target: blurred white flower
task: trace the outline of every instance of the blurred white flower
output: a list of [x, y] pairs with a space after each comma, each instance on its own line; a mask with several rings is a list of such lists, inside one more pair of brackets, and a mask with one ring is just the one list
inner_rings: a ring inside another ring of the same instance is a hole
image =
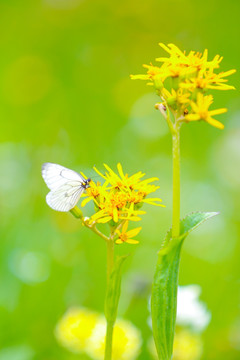
[[211, 319], [211, 314], [204, 303], [198, 299], [201, 293], [201, 287], [197, 285], [190, 285], [188, 286], [179, 286], [178, 291], [177, 317], [177, 324], [186, 326], [190, 326], [194, 331], [198, 332], [202, 332], [208, 325]]

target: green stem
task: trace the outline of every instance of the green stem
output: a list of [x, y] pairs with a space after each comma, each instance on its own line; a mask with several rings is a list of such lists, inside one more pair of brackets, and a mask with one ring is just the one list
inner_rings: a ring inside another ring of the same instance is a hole
[[[105, 353], [104, 360], [111, 360], [112, 358], [112, 345], [113, 337], [114, 321], [107, 320], [107, 326], [105, 342]], [[110, 277], [113, 270], [114, 264], [114, 243], [113, 236], [111, 236], [107, 242], [107, 288], [109, 285]]]
[[107, 282], [109, 282], [109, 279], [113, 269], [114, 263], [114, 241], [110, 238], [107, 242]]
[[109, 321], [107, 323], [106, 339], [105, 342], [105, 355], [104, 360], [111, 360], [112, 358], [112, 347], [113, 335], [114, 323]]
[[180, 124], [176, 121], [174, 128], [174, 132], [172, 132], [172, 144], [173, 166], [173, 202], [172, 223], [172, 237], [176, 239], [179, 235], [180, 231]]
[[70, 210], [70, 211], [74, 217], [81, 220], [84, 226], [85, 226], [91, 230], [96, 234], [102, 238], [107, 242], [109, 239], [109, 238], [97, 229], [96, 224], [89, 224], [88, 218], [84, 218], [81, 210], [76, 206], [74, 208]]

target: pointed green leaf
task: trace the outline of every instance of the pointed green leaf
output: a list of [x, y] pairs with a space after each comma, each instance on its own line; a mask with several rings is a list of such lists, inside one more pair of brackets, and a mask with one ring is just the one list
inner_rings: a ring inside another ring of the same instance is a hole
[[[181, 220], [180, 225], [180, 238], [184, 238], [191, 232], [201, 224], [205, 222], [206, 220], [219, 214], [218, 212], [193, 212]], [[167, 233], [165, 239], [164, 239], [160, 250], [161, 250], [170, 242], [172, 235], [172, 230], [170, 227], [170, 229]]]
[[181, 220], [180, 227], [180, 235], [182, 235], [187, 236], [187, 235], [201, 224], [205, 222], [206, 220], [219, 214], [218, 212], [193, 212]]
[[107, 286], [107, 290], [105, 302], [105, 315], [108, 322], [114, 323], [116, 319], [119, 300], [120, 296], [121, 288], [121, 280], [122, 266], [128, 255], [126, 256], [122, 256], [117, 258], [112, 272], [110, 276], [109, 281]]
[[171, 228], [165, 238], [161, 249], [158, 254], [158, 260], [153, 281], [151, 305], [152, 315], [153, 334], [157, 350], [158, 356], [160, 360], [172, 360], [173, 344], [175, 327], [177, 304], [177, 300], [178, 278], [181, 248], [184, 240], [189, 233], [206, 220], [218, 214], [219, 213], [211, 213], [197, 212], [188, 215], [181, 221], [180, 228], [180, 236], [177, 238], [171, 238]]

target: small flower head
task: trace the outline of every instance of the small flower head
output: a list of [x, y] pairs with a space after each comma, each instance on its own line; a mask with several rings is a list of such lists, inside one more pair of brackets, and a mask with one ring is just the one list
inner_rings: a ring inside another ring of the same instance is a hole
[[90, 218], [89, 223], [93, 225], [99, 223], [109, 223], [110, 226], [116, 230], [115, 234], [117, 237], [116, 242], [117, 244], [128, 243], [135, 244], [139, 242], [131, 237], [137, 235], [141, 228], [127, 231], [128, 226], [130, 221], [136, 222], [141, 220], [141, 215], [145, 214], [145, 211], [140, 210], [144, 203], [157, 206], [162, 206], [160, 198], [149, 198], [148, 195], [157, 190], [160, 187], [151, 183], [159, 179], [156, 178], [142, 179], [146, 175], [140, 171], [130, 176], [130, 175], [124, 173], [120, 162], [117, 166], [118, 172], [114, 172], [108, 165], [104, 164], [106, 171], [104, 174], [95, 168], [95, 170], [104, 180], [102, 186], [99, 182], [96, 184], [92, 181], [91, 181], [85, 195], [85, 198], [82, 203], [82, 207], [88, 202], [92, 200], [95, 206], [95, 212]]
[[213, 103], [213, 99], [212, 95], [209, 95], [205, 96], [201, 93], [198, 93], [196, 102], [191, 102], [192, 111], [191, 113], [186, 115], [185, 118], [186, 121], [194, 121], [203, 120], [210, 124], [211, 125], [217, 128], [222, 129], [224, 128], [224, 125], [218, 121], [214, 119], [213, 118], [212, 116], [218, 115], [226, 112], [228, 110], [225, 108], [223, 108], [215, 110], [209, 110], [210, 105]]
[[117, 235], [118, 233], [118, 238], [116, 241], [117, 244], [127, 243], [132, 244], [137, 244], [140, 242], [132, 238], [138, 235], [142, 228], [140, 227], [127, 231], [128, 229], [128, 221], [127, 221], [123, 224], [122, 229], [122, 231], [116, 230]]
[[[212, 95], [204, 96], [207, 91], [212, 90], [228, 90], [235, 89], [234, 86], [226, 84], [227, 77], [235, 73], [234, 69], [228, 71], [216, 73], [215, 70], [218, 69], [223, 58], [217, 55], [211, 60], [208, 60], [208, 51], [206, 50], [202, 53], [191, 51], [187, 54], [186, 51], [182, 52], [176, 45], [172, 44], [165, 45], [160, 42], [159, 46], [168, 53], [169, 57], [162, 57], [155, 59], [162, 64], [160, 66], [148, 65], [143, 65], [147, 70], [147, 75], [131, 75], [131, 79], [136, 79], [147, 80], [149, 85], [153, 85], [162, 101], [161, 103], [164, 107], [168, 107], [172, 112], [177, 121], [186, 122], [199, 120], [203, 120], [215, 127], [222, 129], [225, 127], [219, 122], [211, 117], [213, 116], [224, 113], [227, 109], [222, 109], [207, 111], [213, 100]], [[157, 107], [162, 113], [159, 103]]]

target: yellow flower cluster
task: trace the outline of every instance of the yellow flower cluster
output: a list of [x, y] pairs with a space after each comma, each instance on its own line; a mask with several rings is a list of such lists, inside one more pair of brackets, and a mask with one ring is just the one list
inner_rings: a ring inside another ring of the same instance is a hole
[[153, 85], [162, 101], [161, 104], [170, 108], [174, 114], [175, 118], [185, 122], [203, 120], [220, 129], [224, 128], [223, 124], [211, 117], [214, 115], [222, 114], [228, 110], [226, 108], [208, 111], [213, 101], [212, 95], [205, 95], [206, 91], [210, 89], [221, 90], [226, 90], [235, 89], [234, 87], [226, 84], [228, 76], [233, 74], [236, 70], [231, 70], [224, 72], [216, 73], [214, 72], [218, 67], [223, 58], [217, 55], [210, 61], [208, 59], [208, 51], [204, 50], [203, 54], [198, 52], [190, 51], [188, 55], [173, 44], [165, 45], [161, 43], [159, 45], [171, 56], [157, 58], [156, 61], [161, 62], [162, 66], [143, 65], [147, 70], [147, 75], [131, 75], [132, 79], [148, 80], [148, 85]]
[[[91, 359], [100, 360], [104, 358], [105, 343], [106, 321], [102, 315], [88, 309], [80, 307], [75, 307], [68, 310], [60, 320], [57, 325], [55, 331], [55, 335], [59, 343], [70, 351], [79, 354], [87, 354]], [[127, 321], [118, 319], [114, 328], [112, 360], [132, 360], [136, 359], [140, 351], [142, 341], [140, 332], [133, 324]]]
[[133, 238], [140, 232], [141, 227], [130, 230], [128, 230], [129, 222], [131, 221], [136, 222], [142, 219], [139, 216], [146, 213], [140, 209], [144, 203], [146, 203], [157, 206], [163, 206], [160, 198], [150, 198], [146, 197], [160, 187], [151, 184], [159, 178], [151, 178], [142, 180], [145, 174], [140, 171], [135, 174], [130, 176], [124, 173], [121, 165], [119, 162], [117, 166], [118, 172], [117, 174], [108, 166], [104, 164], [106, 171], [104, 175], [94, 167], [95, 171], [105, 180], [103, 184], [91, 181], [84, 195], [85, 198], [82, 202], [82, 207], [92, 200], [95, 206], [95, 212], [89, 219], [88, 224], [109, 223], [117, 238], [115, 239], [117, 244], [128, 243], [135, 244], [139, 242]]

